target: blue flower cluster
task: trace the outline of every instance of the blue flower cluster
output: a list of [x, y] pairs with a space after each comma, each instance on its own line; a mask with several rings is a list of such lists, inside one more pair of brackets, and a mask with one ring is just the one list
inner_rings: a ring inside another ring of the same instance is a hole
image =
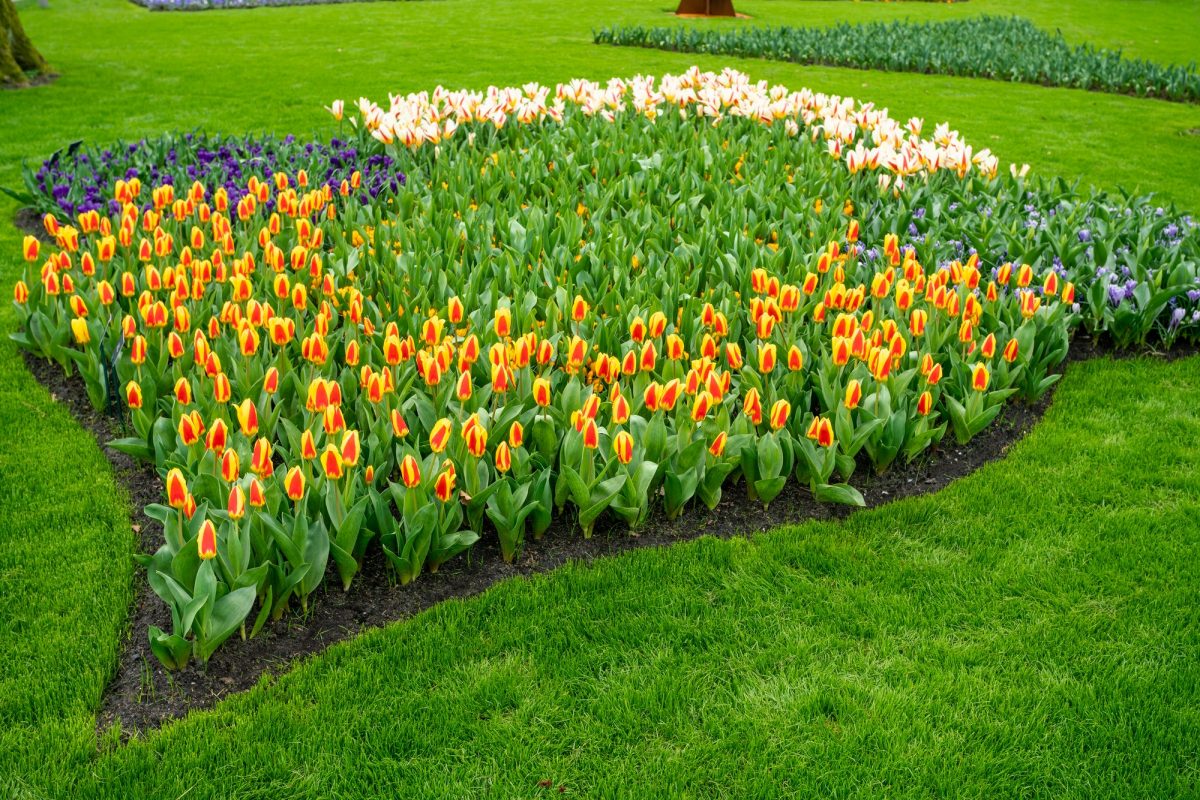
[[25, 182], [35, 208], [41, 213], [50, 212], [70, 216], [93, 210], [116, 214], [115, 201], [109, 200], [116, 180], [138, 178], [148, 186], [170, 184], [185, 187], [199, 181], [210, 193], [223, 186], [234, 204], [247, 193], [246, 183], [252, 174], [267, 179], [280, 170], [294, 177], [301, 169], [307, 172], [310, 186], [327, 185], [337, 190], [358, 171], [360, 180], [356, 193], [365, 205], [373, 198], [398, 194], [406, 179], [390, 155], [364, 152], [354, 143], [335, 138], [327, 142], [301, 142], [294, 137], [252, 136], [231, 137], [194, 132], [102, 147], [72, 146], [44, 161], [36, 171], [26, 169]]

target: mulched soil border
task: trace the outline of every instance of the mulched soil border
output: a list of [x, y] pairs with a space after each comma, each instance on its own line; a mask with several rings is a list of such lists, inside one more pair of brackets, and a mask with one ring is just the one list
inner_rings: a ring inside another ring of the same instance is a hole
[[[550, 571], [570, 561], [585, 562], [639, 548], [668, 546], [707, 535], [722, 538], [746, 536], [802, 521], [842, 519], [858, 509], [814, 501], [808, 490], [792, 481], [769, 508], [748, 500], [741, 482], [726, 486], [719, 506], [711, 512], [697, 502], [673, 521], [658, 509], [636, 533], [630, 533], [620, 521], [601, 519], [591, 540], [582, 538], [569, 515], [556, 519], [541, 541], [529, 541], [512, 565], [503, 561], [495, 535], [486, 535], [466, 554], [402, 587], [393, 579], [376, 547], [371, 548], [349, 592], [341, 591], [335, 574], [312, 596], [307, 615], [296, 613], [266, 624], [258, 636], [245, 642], [233, 637], [203, 667], [193, 661], [184, 671], [168, 672], [151, 652], [146, 631], [151, 625], [170, 630], [170, 611], [148, 587], [142, 566], [133, 564], [134, 590], [120, 655], [97, 712], [98, 743], [116, 723], [122, 739], [159, 727], [194, 710], [209, 708], [225, 697], [286, 672], [302, 660], [364, 630], [408, 618], [447, 599], [471, 597], [504, 580]], [[871, 508], [903, 498], [931, 493], [999, 458], [1037, 424], [1053, 400], [1053, 388], [1037, 404], [1009, 403], [998, 418], [966, 446], [958, 446], [949, 432], [939, 447], [880, 476], [861, 463], [851, 480]], [[25, 363], [37, 381], [93, 435], [130, 499], [130, 518], [141, 553], [155, 553], [162, 541], [162, 525], [143, 514], [146, 505], [161, 501], [166, 492], [155, 467], [104, 446], [106, 442], [130, 434], [120, 417], [94, 410], [80, 375], [66, 376], [56, 363], [24, 353]], [[1196, 354], [1198, 347], [1177, 346], [1168, 351], [1117, 351], [1108, 343], [1077, 335], [1063, 365], [1100, 356], [1120, 358], [1151, 354], [1169, 360]], [[25, 231], [40, 234], [40, 217], [26, 209], [14, 221]]]

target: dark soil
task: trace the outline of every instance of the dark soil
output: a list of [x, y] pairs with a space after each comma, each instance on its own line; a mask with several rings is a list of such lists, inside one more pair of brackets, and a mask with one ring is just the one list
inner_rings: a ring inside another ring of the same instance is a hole
[[[817, 503], [805, 488], [792, 482], [768, 509], [746, 499], [742, 484], [727, 486], [719, 507], [711, 513], [698, 502], [672, 522], [659, 511], [634, 535], [622, 523], [598, 524], [592, 539], [583, 539], [569, 519], [557, 519], [541, 541], [529, 541], [513, 565], [503, 562], [495, 536], [485, 536], [469, 553], [401, 588], [390, 576], [378, 551], [370, 551], [349, 592], [341, 592], [336, 575], [314, 594], [306, 616], [294, 615], [266, 625], [257, 637], [247, 641], [229, 640], [204, 667], [194, 662], [180, 672], [168, 672], [151, 653], [147, 636], [149, 625], [170, 629], [169, 609], [147, 586], [140, 566], [135, 567], [135, 597], [116, 673], [106, 690], [96, 723], [100, 732], [120, 721], [122, 736], [157, 727], [194, 709], [209, 707], [228, 694], [253, 687], [261, 677], [285, 673], [295, 661], [368, 628], [407, 618], [448, 598], [475, 595], [502, 580], [551, 570], [570, 560], [586, 561], [636, 548], [665, 546], [707, 535], [724, 538], [747, 535], [802, 520], [843, 518], [854, 511], [848, 506]], [[949, 437], [938, 450], [905, 467], [880, 475], [859, 468], [852, 480], [870, 507], [913, 495], [933, 492], [1001, 456], [1039, 420], [1051, 401], [1050, 393], [1036, 405], [1009, 404], [999, 418], [967, 446], [961, 448]], [[130, 495], [133, 526], [142, 552], [152, 553], [162, 544], [162, 527], [143, 513], [144, 506], [163, 500], [163, 483], [152, 466], [103, 447], [118, 480]], [[127, 434], [119, 418], [94, 411], [80, 377], [66, 378], [56, 363], [27, 356], [28, 368], [58, 402], [64, 403], [101, 444]], [[1081, 358], [1092, 354], [1095, 348], [1089, 345], [1075, 348]]]
[[37, 238], [44, 244], [53, 244], [53, 240], [46, 231], [43, 224], [43, 215], [33, 208], [27, 207], [22, 207], [14, 214], [13, 223], [18, 229]]

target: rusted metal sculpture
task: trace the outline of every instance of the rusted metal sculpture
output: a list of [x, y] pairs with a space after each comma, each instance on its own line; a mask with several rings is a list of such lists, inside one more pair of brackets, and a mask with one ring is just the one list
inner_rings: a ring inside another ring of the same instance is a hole
[[737, 16], [733, 6], [732, 0], [681, 0], [675, 14], [683, 16], [729, 17]]

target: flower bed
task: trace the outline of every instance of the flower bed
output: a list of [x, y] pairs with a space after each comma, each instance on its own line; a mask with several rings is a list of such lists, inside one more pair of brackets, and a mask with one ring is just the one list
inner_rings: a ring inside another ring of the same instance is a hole
[[[234, 206], [247, 194], [246, 181], [251, 175], [270, 180], [277, 171], [293, 175], [304, 173], [306, 183], [328, 186], [336, 192], [354, 193], [363, 203], [398, 193], [406, 178], [389, 155], [363, 153], [355, 143], [332, 137], [329, 142], [299, 141], [295, 136], [223, 136], [218, 134], [186, 133], [100, 147], [78, 142], [48, 158], [35, 170], [27, 166], [24, 171], [25, 192], [9, 192], [41, 214], [49, 213], [70, 217], [93, 210], [116, 215], [122, 205], [110, 196], [116, 181], [136, 179], [148, 186], [188, 186], [198, 181], [209, 195], [220, 187]], [[267, 199], [267, 210], [273, 209], [273, 200]]]
[[153, 11], [198, 11], [258, 8], [365, 2], [374, 2], [378, 0], [131, 0], [131, 2]]
[[1200, 75], [1194, 66], [1161, 65], [1147, 60], [1124, 58], [1119, 51], [1103, 50], [1087, 45], [1070, 46], [1059, 32], [1051, 35], [1024, 18], [984, 16], [959, 20], [921, 23], [906, 21], [837, 24], [829, 27], [801, 27], [713, 29], [622, 27], [605, 28], [593, 34], [595, 43], [653, 48], [680, 52], [763, 58], [807, 64], [978, 77], [1146, 96], [1186, 102], [1200, 102]]
[[658, 506], [671, 518], [691, 503], [713, 507], [731, 486], [767, 505], [793, 480], [824, 502], [861, 504], [852, 476], [918, 458], [947, 434], [964, 443], [989, 424], [1009, 398], [1038, 399], [1054, 382], [1072, 329], [1081, 324], [1124, 341], [1197, 336], [1197, 236], [1190, 220], [1138, 200], [1076, 193], [1009, 171], [941, 125], [925, 138], [922, 126], [846, 100], [693, 70], [683, 76], [469, 92], [436, 91], [393, 98], [387, 108], [361, 101], [355, 121], [358, 152], [402, 164], [411, 181], [390, 200], [352, 197], [284, 170], [246, 177], [239, 202], [224, 188], [115, 183], [116, 213], [45, 218], [54, 248], [26, 239], [29, 274], [14, 290], [22, 345], [83, 375], [95, 404], [124, 402], [133, 434], [113, 446], [154, 462], [165, 479], [167, 503], [146, 509], [165, 529], [165, 543], [145, 562], [151, 587], [172, 609], [173, 631], [150, 630], [153, 652], [171, 668], [204, 658], [240, 627], [249, 635], [319, 589], [329, 568], [348, 589], [365, 559], [385, 559], [402, 584], [436, 568], [487, 534], [509, 560], [556, 515], [571, 514], [586, 537], [603, 516], [635, 528]]

